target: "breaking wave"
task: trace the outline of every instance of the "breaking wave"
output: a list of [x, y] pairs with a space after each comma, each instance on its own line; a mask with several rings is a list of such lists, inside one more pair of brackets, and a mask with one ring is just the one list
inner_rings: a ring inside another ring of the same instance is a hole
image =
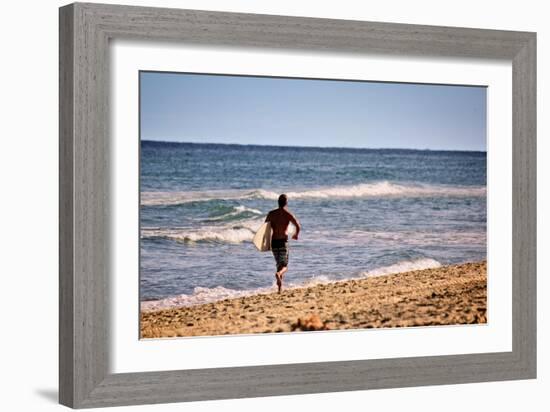
[[[408, 184], [394, 183], [387, 181], [346, 186], [339, 186], [311, 189], [307, 189], [300, 191], [286, 191], [287, 196], [292, 199], [362, 198], [375, 197], [481, 197], [486, 196], [486, 186], [454, 186], [419, 184]], [[261, 189], [254, 190], [227, 190], [184, 192], [141, 192], [141, 204], [145, 206], [167, 206], [195, 202], [215, 200], [260, 199], [276, 200], [280, 193]]]
[[141, 239], [167, 239], [183, 243], [203, 242], [218, 243], [226, 243], [235, 244], [252, 241], [254, 235], [261, 225], [263, 221], [261, 218], [260, 219], [245, 221], [230, 226], [216, 227], [212, 226], [198, 229], [186, 228], [141, 228]]

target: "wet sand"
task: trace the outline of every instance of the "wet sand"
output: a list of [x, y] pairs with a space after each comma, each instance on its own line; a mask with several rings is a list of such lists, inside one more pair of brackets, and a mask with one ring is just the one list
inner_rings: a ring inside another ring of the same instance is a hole
[[282, 294], [277, 294], [275, 285], [273, 293], [243, 297], [188, 307], [166, 309], [141, 313], [141, 338], [151, 338], [235, 334], [268, 333], [314, 330], [356, 329], [390, 327], [400, 327], [486, 323], [487, 291], [486, 262], [483, 261], [376, 277], [342, 281], [308, 287], [283, 290]]

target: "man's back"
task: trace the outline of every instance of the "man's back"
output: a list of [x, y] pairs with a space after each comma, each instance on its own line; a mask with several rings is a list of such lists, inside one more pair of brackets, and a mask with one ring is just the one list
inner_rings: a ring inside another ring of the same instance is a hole
[[283, 207], [270, 211], [265, 221], [270, 221], [273, 234], [272, 232], [272, 239], [286, 239], [288, 226], [290, 222], [297, 226], [297, 221], [293, 214]]

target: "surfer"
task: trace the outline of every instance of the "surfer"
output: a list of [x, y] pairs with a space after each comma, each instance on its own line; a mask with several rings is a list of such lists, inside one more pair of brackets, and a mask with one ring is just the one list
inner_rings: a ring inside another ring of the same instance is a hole
[[270, 222], [272, 230], [271, 249], [276, 262], [277, 268], [275, 275], [279, 293], [281, 293], [282, 283], [283, 278], [288, 269], [289, 250], [287, 230], [290, 222], [296, 227], [296, 231], [291, 239], [297, 240], [301, 227], [297, 219], [287, 208], [288, 199], [285, 194], [281, 194], [278, 199], [278, 203], [279, 207], [269, 212], [264, 222]]

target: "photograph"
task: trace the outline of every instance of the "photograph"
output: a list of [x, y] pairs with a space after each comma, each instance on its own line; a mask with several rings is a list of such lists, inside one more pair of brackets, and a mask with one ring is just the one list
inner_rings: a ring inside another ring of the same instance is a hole
[[487, 87], [478, 85], [429, 84], [342, 79], [319, 79], [246, 75], [139, 71], [139, 152], [140, 175], [139, 222], [139, 339], [179, 338], [205, 336], [286, 333], [405, 327], [436, 327], [454, 325], [487, 325]]

